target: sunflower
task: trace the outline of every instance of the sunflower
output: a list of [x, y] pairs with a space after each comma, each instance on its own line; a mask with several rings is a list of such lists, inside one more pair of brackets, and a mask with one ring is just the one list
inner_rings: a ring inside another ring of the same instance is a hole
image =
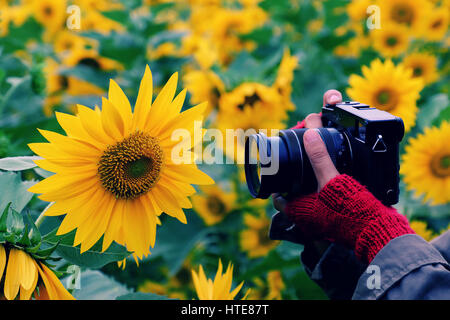
[[213, 225], [218, 223], [223, 220], [228, 213], [233, 209], [236, 199], [236, 195], [232, 192], [226, 192], [221, 188], [216, 185], [211, 186], [204, 186], [200, 188], [204, 195], [196, 194], [192, 198], [193, 207], [199, 215], [205, 221], [206, 225]]
[[9, 26], [11, 22], [16, 26], [21, 26], [27, 19], [31, 13], [30, 7], [22, 5], [12, 5], [8, 3], [0, 3], [0, 36], [6, 36], [9, 32]]
[[360, 21], [367, 18], [367, 8], [375, 1], [371, 0], [352, 0], [346, 7], [346, 11], [349, 17], [354, 21]]
[[277, 270], [267, 272], [267, 277], [266, 281], [260, 278], [254, 279], [255, 287], [252, 288], [251, 292], [248, 297], [249, 300], [282, 300], [282, 292], [285, 288], [285, 285], [282, 276], [281, 272]]
[[362, 68], [363, 77], [354, 74], [350, 76], [349, 83], [351, 87], [347, 89], [347, 94], [354, 100], [362, 102], [379, 109], [389, 112], [394, 115], [402, 118], [405, 126], [405, 131], [409, 131], [414, 126], [416, 117], [417, 109], [416, 102], [423, 87], [423, 83], [422, 79], [414, 78], [412, 69], [407, 68], [402, 64], [395, 66], [391, 60], [388, 60], [383, 63], [378, 59], [371, 62], [370, 67], [364, 66]]
[[219, 59], [219, 50], [216, 44], [215, 44], [208, 38], [194, 33], [188, 35], [181, 40], [180, 56], [187, 56], [192, 55], [196, 63], [200, 66], [202, 70], [206, 70], [212, 67]]
[[450, 139], [450, 122], [443, 121], [439, 127], [426, 128], [423, 134], [419, 134], [416, 138], [412, 138], [409, 140], [402, 158], [402, 163], [400, 169], [404, 181], [408, 190], [414, 190], [416, 196], [424, 195], [424, 202], [430, 200], [433, 205], [444, 204], [450, 202], [450, 145], [448, 142]]
[[422, 25], [432, 7], [429, 0], [380, 0], [377, 4], [379, 5], [381, 14], [381, 25], [383, 29], [386, 24], [393, 23], [405, 26], [410, 30], [410, 33], [417, 36], [422, 35]]
[[46, 30], [51, 34], [52, 34], [59, 30], [63, 29], [66, 16], [66, 11], [67, 5], [66, 0], [55, 1], [51, 0], [41, 0], [37, 1], [30, 1], [32, 13], [38, 22], [45, 26]]
[[423, 32], [424, 36], [427, 40], [434, 41], [439, 41], [443, 40], [448, 30], [449, 22], [449, 13], [448, 8], [444, 7], [440, 7], [442, 8], [437, 8], [432, 10], [431, 12], [424, 21]]
[[62, 55], [75, 51], [82, 50], [95, 47], [97, 43], [91, 39], [82, 37], [70, 31], [61, 31], [55, 36], [54, 45], [54, 49], [57, 54]]
[[427, 223], [422, 221], [416, 220], [410, 222], [410, 227], [414, 230], [416, 234], [420, 236], [427, 241], [431, 241], [435, 236], [432, 230], [428, 229], [427, 224]]
[[289, 110], [295, 109], [291, 101], [292, 84], [294, 77], [294, 72], [298, 66], [298, 58], [291, 55], [287, 48], [284, 53], [278, 69], [276, 78], [273, 87], [277, 89], [285, 99], [285, 103], [287, 104]]
[[[230, 262], [224, 274], [221, 273], [223, 269], [221, 260], [219, 260], [219, 264], [217, 272], [214, 280], [206, 278], [202, 265], [200, 265], [198, 274], [192, 269], [192, 275], [196, 292], [199, 300], [233, 300], [243, 286], [244, 282], [241, 282], [235, 289], [231, 291], [232, 282], [233, 274], [233, 266]], [[249, 292], [248, 290], [246, 294], [243, 299], [245, 299]]]
[[413, 77], [417, 77], [422, 78], [425, 84], [429, 84], [434, 82], [439, 79], [439, 75], [437, 71], [437, 63], [438, 63], [437, 59], [434, 55], [425, 53], [413, 53], [404, 58], [403, 62], [404, 66], [413, 70]]
[[83, 9], [93, 11], [107, 11], [118, 10], [123, 9], [123, 6], [119, 0], [74, 0], [73, 3], [79, 6]]
[[256, 216], [252, 214], [248, 213], [244, 215], [244, 223], [246, 226], [245, 230], [241, 231], [240, 236], [240, 245], [243, 250], [247, 252], [247, 255], [251, 258], [256, 258], [264, 256], [271, 250], [276, 247], [279, 243], [279, 241], [274, 241], [269, 238], [270, 219], [266, 215], [264, 210], [260, 210]]
[[63, 64], [69, 67], [74, 67], [80, 65], [86, 66], [92, 68], [96, 70], [102, 70], [106, 71], [111, 70], [123, 70], [123, 66], [115, 60], [107, 58], [100, 56], [98, 52], [94, 49], [80, 48], [75, 49], [77, 50], [71, 50], [68, 55], [64, 56], [62, 60]]
[[81, 20], [81, 29], [89, 31], [95, 31], [104, 34], [108, 34], [113, 31], [120, 32], [124, 31], [124, 26], [118, 22], [108, 18], [103, 15], [99, 12], [94, 10], [87, 9], [81, 12], [85, 13]]
[[210, 70], [193, 70], [188, 72], [187, 72], [183, 78], [183, 82], [188, 91], [191, 93], [191, 102], [195, 104], [204, 101], [209, 101], [210, 110], [206, 110], [208, 115], [212, 110], [218, 107], [219, 98], [226, 88], [224, 84], [217, 74]]
[[43, 262], [35, 259], [26, 252], [16, 247], [5, 246], [5, 244], [0, 244], [0, 280], [3, 284], [3, 294], [0, 293], [0, 301], [3, 297], [9, 300], [13, 300], [18, 297], [21, 300], [29, 300], [33, 294], [36, 299], [67, 300], [74, 300], [72, 296], [63, 286], [52, 270]]
[[39, 130], [50, 143], [33, 143], [28, 146], [44, 160], [36, 160], [37, 165], [56, 174], [31, 187], [29, 191], [42, 194], [38, 198], [53, 203], [45, 213], [48, 216], [66, 215], [58, 230], [58, 236], [77, 229], [73, 246], [81, 245], [81, 252], [85, 252], [103, 236], [103, 252], [115, 241], [134, 252], [135, 259], [149, 254], [149, 247], [155, 244], [156, 225], [160, 223], [158, 217], [162, 211], [186, 224], [186, 218], [182, 208], [190, 208], [191, 204], [187, 196], [194, 194], [195, 190], [190, 184], [212, 184], [213, 180], [198, 169], [195, 163], [175, 164], [171, 157], [172, 148], [179, 142], [171, 139], [172, 132], [177, 129], [187, 130], [193, 135], [194, 121], [202, 121], [206, 102], [179, 114], [186, 95], [185, 89], [174, 98], [177, 82], [177, 73], [172, 76], [152, 104], [152, 92], [153, 88], [151, 72], [147, 65], [141, 84], [133, 114], [128, 99], [114, 80], [110, 81], [108, 99], [103, 98], [101, 111], [97, 106], [94, 110], [78, 104], [78, 114], [74, 116], [62, 113], [56, 113], [57, 120], [67, 135], [61, 135], [50, 131]]
[[407, 51], [409, 44], [409, 39], [408, 30], [405, 26], [401, 25], [390, 24], [386, 24], [380, 29], [376, 29], [371, 32], [371, 35], [373, 39], [373, 46], [382, 56], [387, 57], [395, 57], [400, 55]]
[[371, 42], [371, 41], [370, 37], [366, 37], [361, 35], [359, 35], [355, 37], [350, 39], [349, 40], [345, 45], [341, 45], [337, 46], [334, 50], [334, 54], [338, 56], [347, 57], [351, 57], [355, 58], [359, 57], [362, 50], [370, 46]]
[[[49, 117], [51, 116], [55, 106], [60, 105], [63, 101], [63, 94], [67, 94], [73, 96], [100, 95], [104, 93], [103, 89], [91, 83], [73, 76], [68, 76], [60, 74], [58, 68], [58, 64], [52, 59], [48, 57], [44, 68], [44, 72], [46, 79], [47, 96], [45, 97], [43, 110], [45, 115]], [[69, 109], [74, 109], [72, 105]]]

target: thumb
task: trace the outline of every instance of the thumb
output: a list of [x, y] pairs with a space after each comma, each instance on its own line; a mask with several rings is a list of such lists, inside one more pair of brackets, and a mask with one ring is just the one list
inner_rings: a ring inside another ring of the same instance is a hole
[[317, 180], [318, 184], [318, 189], [319, 191], [333, 178], [339, 174], [332, 161], [329, 155], [326, 147], [319, 133], [316, 129], [310, 129], [305, 132], [303, 138], [304, 146], [309, 158]]

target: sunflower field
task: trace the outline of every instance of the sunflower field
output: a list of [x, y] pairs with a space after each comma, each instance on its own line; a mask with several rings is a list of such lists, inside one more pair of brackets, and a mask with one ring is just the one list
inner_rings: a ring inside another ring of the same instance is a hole
[[[300, 261], [301, 245], [268, 238], [271, 216], [276, 212], [270, 200], [252, 198], [247, 188], [243, 166], [238, 157], [244, 148], [240, 142], [226, 149], [217, 137], [229, 130], [291, 128], [311, 113], [320, 113], [324, 91], [337, 88], [346, 100], [360, 101], [403, 118], [406, 132], [401, 144], [400, 201], [395, 207], [409, 218], [412, 228], [428, 241], [450, 228], [450, 71], [449, 0], [138, 0], [0, 0], [0, 299], [268, 299], [328, 299], [322, 290], [310, 279]], [[193, 136], [186, 139], [182, 158], [195, 161], [177, 163], [171, 155], [177, 142], [172, 139], [177, 128]]]

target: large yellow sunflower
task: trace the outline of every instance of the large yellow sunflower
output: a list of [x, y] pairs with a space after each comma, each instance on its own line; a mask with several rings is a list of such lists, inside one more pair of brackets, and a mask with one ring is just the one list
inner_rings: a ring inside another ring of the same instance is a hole
[[437, 67], [438, 61], [435, 55], [424, 53], [420, 53], [416, 52], [418, 53], [413, 53], [404, 58], [403, 63], [406, 67], [413, 69], [413, 77], [418, 77], [423, 79], [425, 84], [429, 84], [434, 82], [439, 79], [439, 75], [437, 71]]
[[443, 121], [439, 127], [426, 128], [423, 134], [419, 134], [416, 138], [411, 138], [408, 143], [405, 149], [405, 153], [402, 157], [400, 172], [408, 190], [414, 190], [417, 196], [424, 195], [423, 201], [430, 201], [434, 205], [444, 204], [450, 202], [450, 145], [448, 142], [450, 139], [450, 122]]
[[[197, 294], [199, 300], [233, 300], [236, 295], [238, 294], [244, 283], [242, 282], [233, 290], [231, 292], [233, 273], [233, 266], [230, 262], [224, 274], [222, 274], [223, 267], [220, 259], [219, 264], [217, 272], [214, 280], [207, 278], [204, 271], [202, 266], [200, 265], [198, 274], [192, 269], [192, 275], [195, 287]], [[249, 292], [248, 290], [243, 299], [245, 299]]]
[[[17, 298], [21, 300], [29, 300], [33, 294], [36, 299], [67, 300], [73, 300], [72, 295], [66, 290], [52, 270], [40, 261], [36, 260], [24, 251], [14, 247], [6, 247], [0, 243], [0, 282], [2, 282], [4, 287], [2, 293], [0, 293], [0, 299], [5, 298], [9, 300], [13, 300]], [[39, 290], [35, 291], [38, 286]]]
[[140, 87], [133, 113], [127, 98], [115, 81], [111, 80], [107, 99], [103, 98], [101, 111], [97, 106], [94, 110], [78, 104], [78, 114], [74, 116], [62, 113], [56, 113], [57, 120], [67, 135], [61, 135], [50, 131], [39, 130], [50, 143], [33, 143], [28, 146], [44, 159], [35, 161], [42, 169], [57, 173], [30, 188], [31, 192], [40, 193], [39, 199], [55, 203], [44, 213], [49, 216], [66, 214], [57, 234], [64, 234], [77, 228], [74, 246], [81, 244], [81, 252], [85, 252], [103, 236], [103, 251], [114, 241], [126, 246], [136, 257], [141, 258], [149, 253], [149, 247], [155, 244], [156, 225], [160, 222], [158, 217], [162, 211], [186, 224], [186, 218], [182, 208], [191, 208], [191, 203], [187, 197], [196, 192], [191, 184], [212, 184], [213, 180], [197, 168], [196, 164], [175, 164], [171, 157], [172, 148], [180, 142], [170, 139], [174, 129], [186, 129], [193, 137], [194, 121], [201, 121], [206, 107], [206, 102], [180, 113], [186, 94], [185, 89], [174, 98], [177, 84], [177, 73], [172, 76], [152, 104], [152, 77], [147, 65]]
[[383, 63], [378, 59], [371, 62], [370, 67], [364, 66], [362, 68], [363, 77], [354, 74], [350, 76], [349, 83], [351, 87], [347, 89], [347, 93], [352, 99], [369, 105], [388, 112], [403, 119], [406, 131], [408, 131], [414, 126], [416, 118], [417, 110], [416, 102], [423, 87], [423, 80], [412, 76], [413, 70], [401, 64], [396, 66], [390, 59]]

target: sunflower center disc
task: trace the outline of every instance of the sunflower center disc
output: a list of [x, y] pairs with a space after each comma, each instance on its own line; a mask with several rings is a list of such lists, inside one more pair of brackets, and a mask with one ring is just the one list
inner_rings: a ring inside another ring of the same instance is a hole
[[391, 16], [393, 20], [399, 23], [405, 23], [409, 25], [413, 22], [414, 15], [412, 11], [408, 6], [398, 5], [397, 4], [392, 11], [392, 15]]
[[376, 95], [376, 100], [379, 105], [379, 108], [385, 111], [389, 111], [395, 107], [397, 103], [396, 99], [396, 95], [388, 89], [384, 89], [379, 91]]
[[439, 156], [433, 157], [432, 161], [431, 162], [431, 169], [434, 174], [439, 177], [445, 177], [450, 176], [450, 155], [445, 155], [443, 156]]
[[397, 45], [398, 41], [396, 37], [394, 36], [392, 36], [387, 38], [386, 43], [388, 46], [393, 47]]
[[163, 162], [163, 152], [158, 142], [158, 139], [145, 134], [141, 132], [136, 132], [117, 144], [109, 146], [104, 152], [100, 159], [98, 167], [98, 173], [103, 187], [114, 195], [117, 199], [133, 199], [149, 191], [158, 182]]
[[224, 214], [226, 210], [226, 208], [223, 202], [218, 198], [214, 196], [210, 196], [212, 197], [208, 197], [207, 202], [207, 206], [210, 211], [213, 215], [218, 216]]
[[413, 76], [416, 77], [422, 76], [422, 74], [423, 72], [421, 67], [414, 67], [413, 70]]

